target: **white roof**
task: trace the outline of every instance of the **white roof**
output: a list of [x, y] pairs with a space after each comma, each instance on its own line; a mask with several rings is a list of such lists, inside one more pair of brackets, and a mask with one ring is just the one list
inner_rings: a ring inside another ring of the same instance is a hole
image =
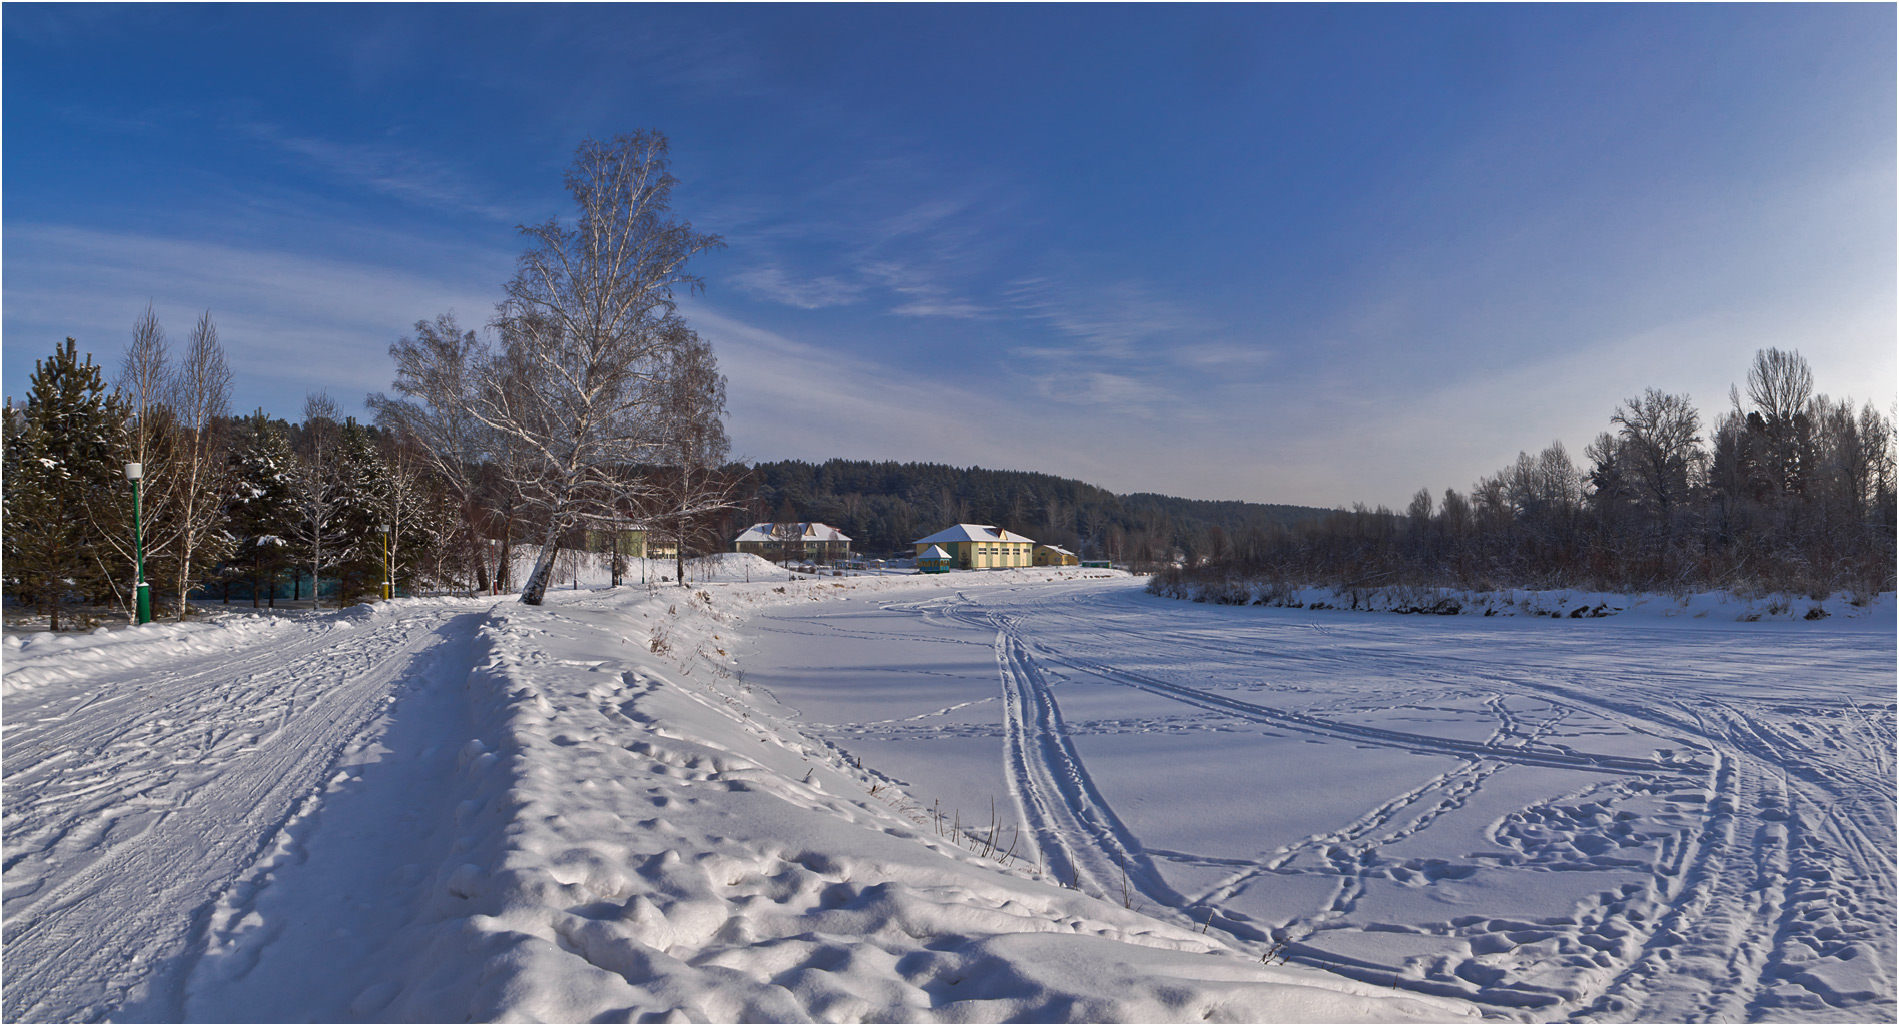
[[1040, 547], [1065, 555], [1075, 555], [1071, 551], [1059, 546], [1048, 544], [1043, 544]]
[[948, 560], [952, 558], [951, 554], [947, 552], [939, 546], [933, 544], [930, 548], [919, 554], [918, 559], [939, 560]]
[[1033, 540], [992, 526], [969, 524], [957, 524], [950, 528], [933, 535], [917, 540], [911, 544], [920, 545], [943, 543], [976, 542], [992, 542], [1001, 541], [1029, 543]]
[[737, 537], [737, 542], [774, 542], [793, 541], [816, 542], [850, 542], [850, 538], [829, 525], [815, 522], [798, 523], [759, 523], [748, 528]]

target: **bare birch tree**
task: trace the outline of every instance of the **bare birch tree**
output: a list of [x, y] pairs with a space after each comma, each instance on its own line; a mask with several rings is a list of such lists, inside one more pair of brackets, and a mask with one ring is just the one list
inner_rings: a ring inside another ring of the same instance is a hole
[[426, 470], [434, 463], [421, 448], [399, 436], [384, 434], [382, 446], [382, 456], [387, 485], [382, 516], [389, 533], [388, 539], [386, 580], [393, 585], [409, 549], [421, 550], [428, 531], [431, 507]]
[[433, 321], [417, 321], [413, 337], [403, 337], [389, 348], [397, 367], [394, 388], [401, 398], [388, 398], [377, 392], [367, 398], [379, 426], [424, 455], [431, 470], [447, 489], [459, 512], [456, 546], [473, 572], [477, 590], [488, 591], [489, 581], [479, 524], [480, 466], [492, 457], [492, 430], [471, 413], [484, 349], [474, 331], [462, 331], [452, 314], [442, 314]]
[[572, 227], [552, 221], [521, 229], [530, 241], [496, 317], [502, 349], [489, 360], [469, 412], [517, 447], [526, 464], [513, 481], [542, 522], [543, 540], [538, 562], [521, 592], [523, 603], [541, 603], [562, 536], [593, 511], [608, 509], [637, 487], [623, 469], [640, 461], [652, 438], [646, 382], [661, 370], [668, 346], [680, 338], [673, 290], [701, 286], [685, 269], [689, 257], [719, 242], [672, 218], [669, 203], [675, 180], [668, 171], [667, 140], [657, 132], [641, 132], [608, 142], [582, 142], [566, 180], [580, 213]]
[[[151, 582], [169, 571], [177, 540], [173, 507], [177, 493], [173, 462], [178, 434], [169, 400], [171, 370], [167, 340], [150, 302], [133, 324], [132, 336], [122, 358], [117, 390], [130, 413], [125, 429], [129, 461], [143, 466], [141, 498], [146, 579]], [[130, 567], [135, 561], [131, 524], [134, 514], [129, 496], [121, 503], [85, 507], [84, 512], [118, 561]], [[120, 589], [113, 574], [113, 590], [129, 621], [133, 616], [133, 588]]]
[[170, 403], [177, 432], [173, 488], [177, 552], [174, 567], [181, 622], [189, 609], [187, 599], [204, 572], [229, 552], [229, 534], [223, 529], [225, 503], [230, 487], [222, 422], [228, 413], [231, 376], [211, 313], [207, 310], [199, 317], [188, 346], [169, 382]]
[[294, 505], [297, 514], [296, 535], [305, 550], [312, 574], [312, 609], [320, 608], [320, 575], [335, 557], [335, 550], [344, 540], [342, 519], [346, 504], [340, 468], [338, 409], [326, 392], [319, 391], [308, 394], [304, 409], [304, 449], [297, 464]]
[[652, 382], [657, 434], [655, 442], [659, 484], [647, 520], [670, 532], [676, 540], [676, 579], [682, 587], [686, 584], [684, 560], [687, 546], [710, 514], [736, 507], [731, 497], [736, 480], [720, 473], [730, 447], [722, 422], [726, 406], [725, 381], [709, 344], [681, 324], [657, 378]]

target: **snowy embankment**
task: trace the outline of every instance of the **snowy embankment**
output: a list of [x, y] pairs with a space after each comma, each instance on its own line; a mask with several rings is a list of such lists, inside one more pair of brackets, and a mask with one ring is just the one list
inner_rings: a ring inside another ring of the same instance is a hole
[[1745, 594], [1723, 591], [1677, 594], [1654, 593], [1628, 594], [1577, 589], [1476, 591], [1467, 589], [1406, 586], [1297, 586], [1262, 579], [1228, 578], [1217, 582], [1155, 578], [1149, 583], [1150, 594], [1211, 604], [1441, 615], [1534, 616], [1575, 619], [1626, 616], [1657, 618], [1709, 618], [1747, 622], [1779, 620], [1817, 620], [1831, 617], [1891, 619], [1895, 596], [1890, 591], [1876, 596], [1838, 593], [1822, 599], [1786, 594]]
[[[805, 737], [765, 695], [745, 686], [728, 656], [732, 624], [757, 605], [816, 602], [863, 589], [903, 591], [916, 579], [871, 579], [556, 594], [540, 609], [501, 604], [481, 628], [464, 694], [479, 729], [459, 745], [436, 801], [455, 810], [446, 859], [410, 870], [419, 901], [371, 978], [349, 982], [334, 1011], [353, 1017], [438, 1020], [917, 1021], [1086, 1020], [1342, 1021], [1464, 1018], [1466, 1006], [1387, 991], [1308, 969], [1265, 966], [1211, 938], [1038, 879], [1034, 865], [898, 811], [908, 806], [891, 784]], [[219, 909], [187, 1009], [195, 1018], [266, 1011], [249, 974], [288, 971], [270, 963], [268, 918], [296, 912], [250, 897]], [[250, 889], [294, 888], [298, 863], [288, 842]]]

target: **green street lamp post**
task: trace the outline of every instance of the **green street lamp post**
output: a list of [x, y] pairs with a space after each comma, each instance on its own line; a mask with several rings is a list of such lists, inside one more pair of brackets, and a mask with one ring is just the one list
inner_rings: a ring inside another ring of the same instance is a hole
[[137, 578], [135, 623], [140, 624], [150, 623], [152, 618], [150, 588], [145, 579], [143, 560], [141, 480], [142, 476], [142, 463], [127, 463], [124, 468], [126, 476], [133, 486], [135, 510], [135, 550]]

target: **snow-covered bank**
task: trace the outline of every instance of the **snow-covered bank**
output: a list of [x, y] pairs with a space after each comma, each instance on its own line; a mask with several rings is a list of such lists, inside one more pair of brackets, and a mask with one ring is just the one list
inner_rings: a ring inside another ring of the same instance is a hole
[[[453, 856], [425, 869], [415, 887], [428, 898], [375, 978], [337, 1001], [353, 1017], [409, 1019], [895, 1021], [1089, 1020], [1346, 1021], [1464, 1018], [1465, 1006], [1385, 991], [1306, 968], [1266, 967], [1208, 937], [1042, 880], [1020, 859], [1007, 867], [904, 815], [890, 783], [804, 736], [776, 705], [733, 672], [728, 645], [738, 612], [761, 605], [814, 602], [861, 588], [898, 592], [917, 585], [913, 577], [561, 595], [540, 609], [502, 605], [482, 629], [466, 700], [490, 709], [489, 728], [459, 745], [457, 777], [441, 800], [453, 803], [460, 834]], [[240, 939], [216, 941], [194, 986], [194, 1008], [217, 1009]]]
[[1215, 582], [1154, 578], [1147, 589], [1154, 595], [1210, 604], [1440, 615], [1533, 616], [1580, 619], [1619, 616], [1731, 620], [1741, 622], [1819, 620], [1837, 616], [1876, 624], [1893, 617], [1894, 592], [1871, 595], [1836, 593], [1822, 599], [1781, 593], [1751, 594], [1724, 591], [1681, 594], [1650, 593], [1630, 594], [1573, 589], [1476, 591], [1465, 589], [1404, 586], [1367, 586], [1363, 587], [1297, 586], [1267, 580], [1231, 578]]

